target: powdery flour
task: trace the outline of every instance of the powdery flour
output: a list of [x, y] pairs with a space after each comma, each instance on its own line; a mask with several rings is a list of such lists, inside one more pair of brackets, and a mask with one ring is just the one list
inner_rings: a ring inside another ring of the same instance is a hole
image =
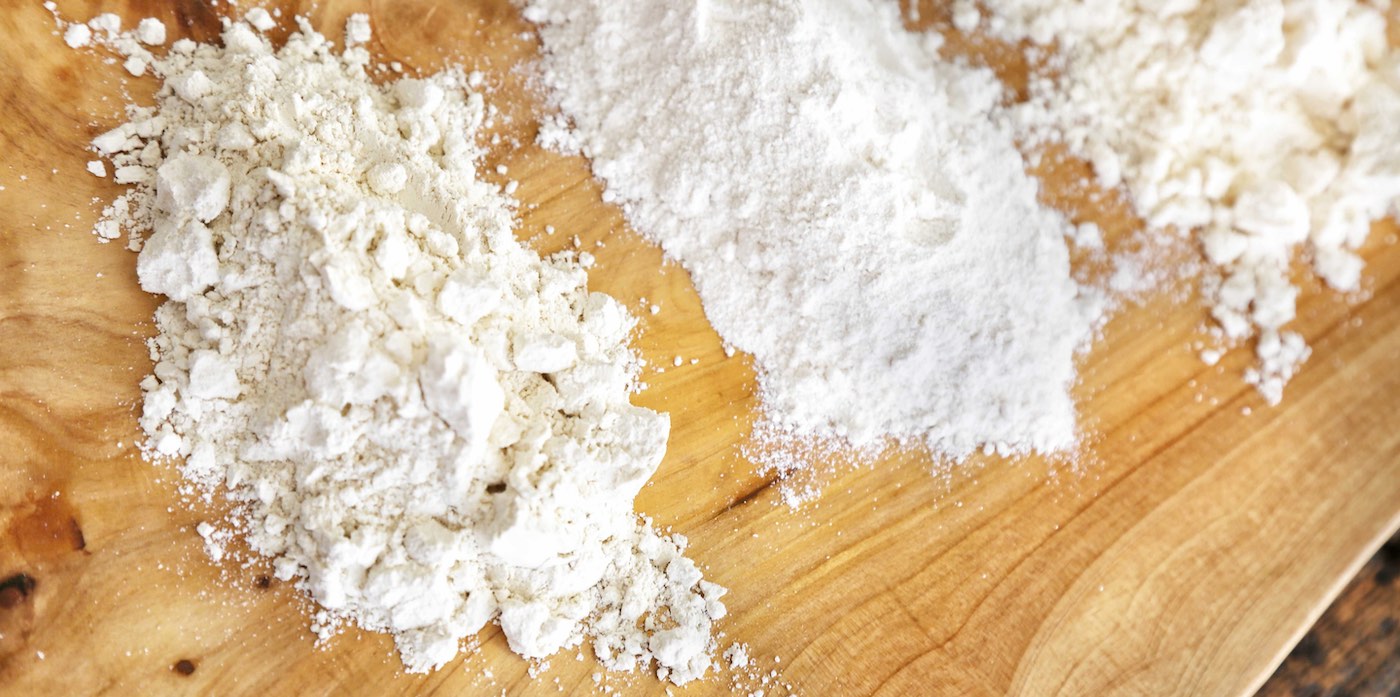
[[[541, 658], [588, 640], [604, 665], [621, 671], [655, 663], [660, 676], [681, 684], [706, 673], [714, 650], [710, 625], [725, 614], [721, 594], [683, 554], [685, 539], [661, 535], [632, 512], [633, 499], [666, 452], [669, 417], [628, 404], [638, 363], [625, 342], [635, 322], [617, 301], [586, 289], [585, 270], [567, 254], [543, 260], [513, 238], [513, 201], [477, 177], [474, 138], [487, 110], [459, 71], [377, 87], [366, 77], [368, 24], [363, 15], [350, 20], [346, 50], [339, 54], [306, 24], [277, 52], [262, 35], [266, 12], [226, 26], [221, 47], [179, 40], [160, 58], [142, 47], [165, 39], [149, 22], [124, 35], [115, 14], [65, 32], [118, 50], [152, 69], [164, 82], [154, 107], [130, 107], [129, 121], [93, 142], [131, 189], [111, 206], [97, 231], [107, 240], [128, 232], [142, 288], [169, 298], [158, 310], [141, 422], [156, 455], [184, 457], [182, 472], [207, 492], [225, 486], [242, 511], [236, 524], [257, 552], [273, 557], [277, 576], [298, 581], [321, 607], [314, 626], [325, 637], [343, 620], [393, 635], [409, 671], [436, 669], [455, 655], [463, 639], [497, 620], [515, 653]], [[199, 526], [217, 558], [230, 535], [228, 528]]]
[[[691, 271], [711, 321], [726, 340], [756, 356], [769, 417], [799, 435], [834, 435], [862, 445], [886, 435], [958, 458], [984, 442], [1003, 452], [1062, 450], [1073, 438], [1073, 412], [1063, 392], [1071, 379], [1070, 354], [1092, 313], [1079, 311], [1061, 259], [1061, 221], [1039, 206], [1011, 142], [1062, 141], [1092, 162], [1102, 185], [1125, 185], [1152, 228], [1194, 231], [1211, 266], [1204, 283], [1222, 345], [1257, 337], [1258, 365], [1244, 376], [1272, 403], [1309, 352], [1301, 337], [1284, 329], [1294, 316], [1297, 291], [1288, 274], [1294, 251], [1306, 247], [1314, 270], [1335, 289], [1357, 291], [1363, 262], [1353, 252], [1400, 197], [1400, 147], [1391, 132], [1400, 112], [1400, 63], [1386, 44], [1385, 2], [1341, 0], [1234, 0], [1220, 3], [1020, 0], [954, 1], [951, 16], [958, 30], [1035, 43], [1047, 70], [1032, 78], [1029, 102], [1006, 107], [992, 78], [937, 57], [937, 40], [904, 31], [889, 0], [701, 2], [521, 0], [544, 42], [543, 80], [578, 134], [551, 119], [539, 136], [545, 146], [584, 152], [633, 223]], [[1114, 276], [1114, 288], [1142, 285], [1126, 266]], [[1201, 357], [1214, 363], [1221, 349], [1210, 348]]]
[[1088, 334], [1093, 307], [1072, 282], [1064, 237], [1069, 227], [1059, 214], [1037, 203], [1037, 190], [1009, 133], [989, 119], [1002, 90], [989, 71], [944, 64], [937, 57], [937, 38], [904, 31], [894, 3], [868, 0], [673, 3], [656, 0], [528, 0], [523, 12], [537, 24], [544, 44], [543, 79], [577, 133], [562, 133], [559, 121], [547, 121], [540, 142], [563, 149], [582, 149], [632, 223], [690, 271], [710, 320], [727, 342], [755, 356], [768, 417], [791, 435], [841, 438], [856, 446], [878, 446], [890, 437], [960, 459], [983, 445], [1007, 454], [1068, 449], [1076, 442], [1075, 412], [1068, 390], [1074, 378], [1073, 353]]

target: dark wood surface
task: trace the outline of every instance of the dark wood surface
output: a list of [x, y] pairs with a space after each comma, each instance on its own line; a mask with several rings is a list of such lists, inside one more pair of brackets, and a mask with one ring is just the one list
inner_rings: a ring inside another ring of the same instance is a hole
[[1400, 534], [1397, 534], [1372, 558], [1292, 652], [1260, 691], [1260, 697], [1359, 697], [1400, 695]]

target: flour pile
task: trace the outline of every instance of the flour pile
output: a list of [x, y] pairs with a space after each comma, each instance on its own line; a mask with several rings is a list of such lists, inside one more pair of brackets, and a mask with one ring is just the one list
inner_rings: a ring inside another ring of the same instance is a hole
[[585, 289], [586, 273], [571, 255], [541, 259], [513, 238], [513, 202], [476, 176], [476, 134], [487, 110], [459, 71], [377, 87], [366, 77], [368, 25], [362, 15], [350, 21], [350, 47], [339, 54], [306, 24], [276, 53], [256, 29], [270, 24], [264, 12], [226, 26], [221, 47], [177, 40], [163, 57], [148, 51], [158, 32], [144, 21], [136, 34], [120, 33], [120, 20], [109, 14], [65, 35], [117, 49], [164, 80], [155, 108], [130, 107], [129, 122], [95, 139], [94, 148], [111, 160], [117, 180], [135, 186], [111, 206], [98, 230], [106, 239], [129, 233], [142, 288], [169, 298], [159, 309], [141, 423], [158, 455], [184, 457], [183, 473], [207, 490], [223, 485], [242, 506], [247, 538], [254, 550], [273, 557], [278, 577], [299, 581], [322, 608], [315, 626], [326, 635], [342, 620], [393, 634], [409, 671], [433, 670], [455, 656], [463, 639], [497, 619], [514, 652], [540, 658], [589, 639], [602, 663], [617, 670], [657, 663], [660, 676], [681, 684], [706, 672], [713, 652], [712, 623], [724, 615], [721, 594], [683, 554], [684, 538], [662, 536], [632, 512], [633, 499], [663, 458], [669, 417], [628, 404], [638, 362], [625, 343], [635, 322], [617, 301]]
[[632, 223], [690, 271], [711, 322], [728, 343], [756, 357], [767, 415], [789, 434], [842, 439], [856, 446], [879, 446], [889, 437], [959, 459], [984, 446], [1005, 453], [1064, 451], [1076, 442], [1075, 408], [1067, 391], [1074, 380], [1073, 351], [1088, 337], [1094, 303], [1071, 282], [1063, 217], [1037, 203], [1037, 189], [1009, 132], [989, 119], [1003, 90], [989, 71], [945, 64], [937, 57], [937, 38], [904, 31], [894, 2], [879, 0], [774, 0], [762, 2], [667, 2], [659, 0], [527, 0], [524, 15], [537, 24], [544, 43], [543, 80], [577, 132], [562, 132], [557, 121], [549, 121], [539, 140], [557, 147], [582, 149]]
[[[990, 15], [984, 21], [970, 2], [959, 2], [962, 29], [982, 28], [1008, 41], [1029, 40], [1049, 48], [1045, 74], [1031, 81], [1030, 102], [1013, 108], [1012, 117], [1030, 141], [1058, 140], [1091, 161], [1102, 185], [1125, 186], [1152, 227], [1194, 231], [1217, 274], [1206, 287], [1223, 344], [1257, 337], [1258, 366], [1246, 376], [1271, 403], [1281, 400], [1283, 387], [1309, 353], [1300, 335], [1283, 329], [1294, 317], [1297, 289], [1288, 276], [1290, 259], [1305, 248], [1313, 268], [1333, 289], [1357, 291], [1363, 262], [1353, 252], [1367, 237], [1372, 221], [1393, 212], [1400, 197], [1400, 141], [1394, 134], [1400, 119], [1400, 60], [1386, 42], [1386, 2], [1365, 3], [1352, 0], [1252, 0], [1144, 2], [1137, 0], [985, 0]], [[1214, 363], [1220, 350], [1208, 349], [1202, 358]]]

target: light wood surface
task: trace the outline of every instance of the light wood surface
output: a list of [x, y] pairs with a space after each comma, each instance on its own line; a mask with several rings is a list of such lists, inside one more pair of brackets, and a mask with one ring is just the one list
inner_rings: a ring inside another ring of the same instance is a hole
[[[1249, 352], [1230, 352], [1218, 367], [1203, 366], [1192, 349], [1206, 317], [1187, 289], [1159, 295], [1117, 317], [1082, 361], [1078, 395], [1089, 439], [1078, 464], [977, 459], [951, 474], [934, 476], [928, 457], [903, 453], [867, 467], [826, 467], [824, 497], [794, 512], [738, 452], [755, 414], [753, 373], [743, 355], [726, 359], [685, 273], [626, 227], [617, 210], [602, 204], [585, 161], [546, 153], [531, 145], [537, 107], [517, 69], [537, 48], [506, 0], [322, 2], [301, 8], [333, 36], [350, 10], [372, 13], [377, 56], [423, 71], [458, 62], [485, 70], [495, 88], [489, 99], [511, 116], [501, 129], [524, 145], [491, 153], [520, 183], [523, 235], [547, 250], [563, 241], [540, 237], [545, 224], [602, 243], [592, 285], [636, 306], [642, 296], [663, 309], [645, 318], [640, 347], [658, 365], [678, 354], [701, 362], [650, 375], [640, 403], [671, 412], [675, 424], [669, 455], [636, 506], [686, 536], [709, 578], [731, 588], [724, 640], [748, 641], [770, 670], [804, 694], [1232, 695], [1254, 691], [1362, 562], [1400, 525], [1400, 249], [1391, 225], [1372, 235], [1365, 295], [1349, 303], [1306, 279], [1298, 324], [1315, 353], [1279, 408], [1269, 408], [1238, 378]], [[124, 92], [142, 100], [153, 86], [92, 55], [67, 50], [38, 2], [6, 0], [0, 21], [0, 348], [0, 694], [596, 694], [594, 662], [561, 655], [533, 683], [494, 627], [482, 631], [479, 649], [430, 676], [404, 676], [387, 637], [350, 632], [314, 648], [302, 599], [283, 583], [260, 584], [265, 568], [219, 567], [204, 557], [194, 526], [218, 511], [179, 499], [173, 469], [144, 462], [136, 452], [139, 381], [151, 365], [143, 344], [157, 300], [137, 289], [133, 254], [89, 234], [99, 204], [119, 193], [115, 184], [84, 174], [85, 143], [117, 122]], [[60, 1], [63, 13], [85, 20], [100, 9], [165, 19], [174, 37], [214, 38], [224, 4]], [[1121, 207], [1088, 208], [1069, 186], [1084, 171], [1068, 164], [1048, 173], [1049, 198], [1120, 233], [1133, 226]], [[665, 691], [652, 677], [607, 675], [601, 684], [641, 695]], [[732, 680], [724, 676], [674, 694], [727, 694]]]

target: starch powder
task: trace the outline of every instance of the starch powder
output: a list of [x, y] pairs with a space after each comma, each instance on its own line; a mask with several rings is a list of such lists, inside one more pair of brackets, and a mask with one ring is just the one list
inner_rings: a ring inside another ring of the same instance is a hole
[[607, 188], [604, 199], [620, 203], [632, 223], [690, 271], [710, 321], [726, 341], [756, 358], [767, 417], [791, 436], [841, 439], [859, 448], [897, 440], [959, 459], [984, 446], [1006, 454], [1065, 451], [1076, 442], [1075, 409], [1068, 392], [1074, 379], [1073, 352], [1087, 338], [1092, 306], [1071, 281], [1063, 217], [1037, 202], [1037, 190], [1009, 133], [989, 118], [1003, 90], [989, 71], [941, 63], [936, 38], [904, 31], [894, 2], [839, 0], [674, 3], [663, 0], [528, 0], [524, 15], [538, 24], [544, 45], [543, 80], [577, 132], [562, 134], [559, 120], [546, 120], [541, 143], [586, 154]]

